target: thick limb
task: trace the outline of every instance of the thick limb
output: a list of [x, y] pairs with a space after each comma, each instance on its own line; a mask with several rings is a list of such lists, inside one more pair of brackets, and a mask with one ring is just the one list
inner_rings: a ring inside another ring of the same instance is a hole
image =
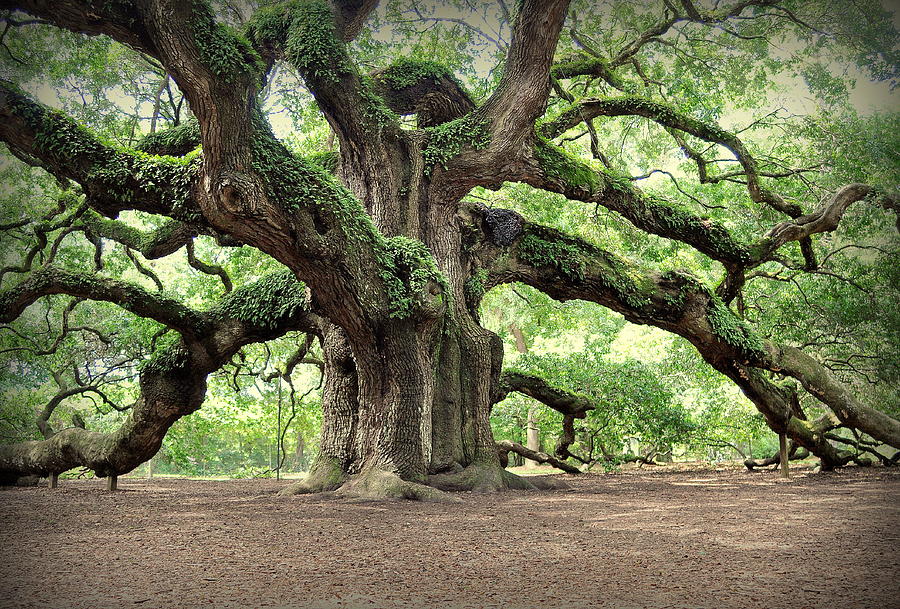
[[233, 292], [209, 312], [192, 314], [202, 317], [200, 324], [204, 332], [184, 332], [181, 339], [157, 351], [142, 367], [139, 384], [139, 396], [122, 426], [113, 433], [106, 434], [75, 427], [63, 430], [42, 441], [25, 442], [0, 446], [0, 477], [9, 482], [20, 476], [34, 474], [45, 476], [79, 466], [89, 467], [101, 476], [125, 474], [153, 456], [158, 449], [168, 429], [175, 421], [199, 408], [205, 395], [207, 375], [222, 366], [245, 344], [277, 338], [289, 330], [302, 329], [316, 333], [319, 322], [309, 311], [303, 287], [288, 272], [272, 274]]
[[695, 346], [709, 363], [735, 381], [765, 415], [774, 430], [784, 432], [832, 465], [846, 464], [846, 456], [829, 445], [812, 424], [793, 415], [790, 396], [762, 376], [762, 370], [786, 373], [798, 379], [815, 396], [833, 409], [838, 417], [853, 421], [861, 430], [892, 445], [900, 445], [894, 431], [899, 423], [887, 415], [862, 405], [825, 369], [812, 358], [798, 350], [777, 345], [759, 338], [748, 325], [739, 319], [706, 287], [686, 274], [644, 271], [588, 243], [545, 228], [523, 223], [519, 233], [510, 245], [497, 245], [492, 239], [489, 227], [485, 225], [481, 254], [484, 266], [490, 269], [488, 286], [507, 281], [523, 281], [562, 301], [575, 298], [596, 302], [619, 312], [633, 323], [653, 325], [683, 336]]
[[[750, 472], [757, 468], [761, 468], [771, 466], [779, 466], [781, 459], [781, 455], [779, 450], [773, 456], [762, 459], [758, 459], [748, 458], [743, 461], [744, 465]], [[795, 443], [791, 441], [789, 452], [789, 460], [801, 460], [807, 458], [810, 454], [808, 450], [800, 447]]]
[[40, 298], [53, 294], [63, 294], [100, 301], [113, 302], [139, 316], [153, 319], [188, 336], [206, 333], [210, 322], [205, 316], [172, 298], [149, 292], [136, 285], [108, 278], [98, 277], [92, 274], [74, 272], [51, 266], [47, 266], [31, 272], [25, 280], [13, 287], [0, 291], [0, 322], [9, 322], [16, 318], [30, 305]]
[[191, 189], [196, 177], [196, 167], [182, 159], [171, 157], [154, 157], [111, 148], [67, 117], [27, 98], [10, 83], [0, 82], [0, 138], [16, 151], [37, 159], [60, 179], [78, 181], [87, 197], [87, 203], [102, 214], [113, 217], [123, 210], [137, 210], [173, 217], [187, 221], [197, 220], [198, 209], [191, 196]]
[[520, 5], [513, 26], [512, 39], [507, 56], [503, 74], [497, 89], [485, 103], [481, 111], [491, 124], [492, 143], [486, 153], [516, 154], [523, 141], [527, 139], [534, 122], [543, 114], [550, 90], [550, 69], [555, 49], [568, 8], [569, 0], [552, 0], [548, 1], [524, 0]]
[[[544, 452], [531, 450], [517, 443], [506, 440], [497, 443], [498, 451], [502, 453], [514, 452], [526, 458], [542, 463], [546, 463], [551, 465], [568, 473], [576, 474], [581, 473], [579, 469], [563, 460], [557, 458]], [[505, 455], [500, 457], [502, 463], [506, 457]]]

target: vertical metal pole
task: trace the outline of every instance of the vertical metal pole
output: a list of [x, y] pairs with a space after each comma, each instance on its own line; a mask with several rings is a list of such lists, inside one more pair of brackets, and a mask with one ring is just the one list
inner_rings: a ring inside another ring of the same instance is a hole
[[281, 429], [282, 407], [282, 379], [280, 375], [278, 377], [278, 398], [277, 421], [277, 429], [276, 446], [277, 450], [276, 461], [276, 479], [280, 481], [280, 473], [282, 450], [281, 441]]
[[782, 477], [789, 478], [789, 459], [787, 439], [786, 434], [779, 434], [780, 450], [780, 465]]

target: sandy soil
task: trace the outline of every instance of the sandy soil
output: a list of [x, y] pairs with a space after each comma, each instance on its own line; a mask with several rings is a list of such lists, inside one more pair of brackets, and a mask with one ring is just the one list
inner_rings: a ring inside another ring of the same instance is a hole
[[642, 470], [605, 475], [565, 476], [566, 490], [459, 495], [460, 503], [354, 502], [329, 496], [275, 497], [279, 483], [272, 480], [212, 481], [120, 479], [120, 492], [106, 492], [102, 481], [61, 481], [59, 489], [20, 488], [0, 489], [0, 607], [137, 608], [183, 607], [402, 608], [583, 608], [864, 607], [883, 609], [900, 608], [900, 470], [871, 469], [812, 475], [801, 471], [785, 483], [772, 472]]

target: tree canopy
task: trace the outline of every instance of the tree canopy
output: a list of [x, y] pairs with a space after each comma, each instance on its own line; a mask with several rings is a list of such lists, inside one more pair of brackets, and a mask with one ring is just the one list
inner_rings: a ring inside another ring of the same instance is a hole
[[[573, 470], [634, 436], [663, 452], [675, 442], [733, 443], [767, 425], [832, 468], [860, 461], [864, 452], [892, 464], [878, 444], [900, 449], [898, 267], [898, 113], [890, 96], [900, 74], [894, 16], [875, 0], [854, 3], [788, 0], [634, 2], [627, 0], [410, 1], [0, 0], [2, 184], [0, 299], [3, 410], [0, 478], [55, 474], [81, 465], [104, 477], [127, 473], [156, 454], [174, 423], [204, 406], [244, 421], [275, 402], [277, 385], [307, 433], [321, 426], [310, 476], [287, 492], [340, 489], [350, 494], [431, 498], [442, 489], [527, 488], [528, 482], [502, 469], [500, 455], [526, 452], [509, 428], [524, 417], [515, 394], [544, 403], [545, 426], [560, 426], [553, 460]], [[615, 342], [627, 323], [656, 328], [641, 335], [646, 348], [620, 349]], [[738, 412], [744, 398], [762, 417]], [[177, 449], [188, 460], [190, 429]]]

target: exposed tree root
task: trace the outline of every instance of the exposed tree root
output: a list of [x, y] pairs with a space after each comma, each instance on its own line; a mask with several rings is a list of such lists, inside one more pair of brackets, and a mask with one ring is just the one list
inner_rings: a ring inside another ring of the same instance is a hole
[[458, 501], [457, 499], [439, 489], [426, 485], [404, 480], [394, 473], [376, 469], [372, 469], [353, 476], [336, 491], [337, 495], [351, 498], [377, 500], [384, 499], [401, 499], [425, 501], [446, 502]]
[[277, 494], [283, 496], [334, 491], [337, 496], [355, 499], [377, 500], [386, 499], [400, 499], [445, 502], [458, 501], [450, 492], [470, 491], [487, 493], [508, 490], [555, 489], [565, 487], [560, 481], [530, 480], [511, 473], [496, 464], [480, 463], [473, 464], [460, 471], [429, 476], [426, 484], [404, 480], [394, 473], [376, 469], [370, 469], [349, 477], [335, 460], [323, 459], [316, 462], [307, 478], [282, 488]]
[[459, 472], [439, 474], [429, 476], [429, 484], [437, 488], [448, 491], [462, 491], [491, 492], [508, 489], [517, 490], [531, 490], [538, 488], [530, 481], [505, 470], [499, 464], [483, 463], [474, 463]]
[[333, 491], [339, 488], [349, 478], [336, 459], [319, 457], [315, 462], [306, 478], [283, 488], [277, 494], [281, 496], [289, 496], [299, 494], [306, 494]]

